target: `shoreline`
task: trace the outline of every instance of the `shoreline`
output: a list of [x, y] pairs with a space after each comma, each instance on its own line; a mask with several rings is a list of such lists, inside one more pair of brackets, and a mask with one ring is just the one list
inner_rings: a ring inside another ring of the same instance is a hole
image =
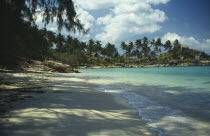
[[162, 134], [161, 130], [155, 128], [139, 111], [124, 95], [115, 94], [115, 90], [113, 91], [106, 87], [111, 81], [105, 78], [99, 78], [94, 75], [90, 76], [84, 73], [58, 73], [43, 70], [47, 68], [40, 66], [44, 69], [42, 70], [38, 64], [38, 67], [30, 66], [29, 72], [23, 73], [12, 72], [10, 71], [4, 72], [0, 71], [0, 83], [1, 97], [5, 95], [5, 99], [6, 105], [2, 107], [2, 98], [0, 102], [0, 111], [4, 110], [5, 106], [8, 107], [4, 113], [0, 115], [0, 135], [4, 136], [8, 135], [15, 136], [33, 136], [38, 134], [42, 136], [46, 135], [53, 136], [61, 135], [68, 136], [76, 136], [85, 135], [89, 136], [102, 135], [108, 136], [117, 135], [131, 136], [142, 135], [146, 135], [153, 136]]
[[22, 136], [26, 135], [29, 136], [38, 135], [42, 136], [47, 135], [77, 136], [84, 135], [90, 136], [103, 135], [107, 136], [116, 135], [130, 136], [143, 135], [155, 136], [158, 132], [151, 131], [151, 127], [147, 125], [147, 122], [141, 119], [136, 110], [131, 108], [127, 102], [121, 98], [98, 90], [98, 84], [91, 83], [81, 74], [74, 74], [76, 73], [67, 74], [55, 73], [47, 77], [50, 79], [51, 87], [47, 88], [47, 92], [40, 94], [31, 94], [33, 98], [12, 102], [11, 106], [14, 106], [9, 111], [1, 117], [1, 136], [11, 135], [12, 136]]
[[210, 66], [210, 61], [195, 61], [189, 62], [185, 61], [187, 62], [183, 61], [173, 61], [169, 63], [167, 63], [161, 64], [163, 63], [157, 64], [137, 64], [139, 65], [135, 64], [124, 64], [120, 66], [113, 65], [105, 66], [79, 66], [79, 69], [94, 69], [109, 68], [142, 68], [146, 67], [144, 68], [149, 67], [185, 67], [200, 66]]
[[[148, 121], [148, 125], [152, 126], [154, 131], [159, 131], [159, 135], [180, 135], [184, 134], [189, 135], [204, 135], [209, 134], [209, 119], [208, 115], [207, 106], [199, 106], [203, 103], [208, 103], [208, 93], [204, 94], [205, 86], [202, 92], [191, 92], [197, 86], [187, 87], [188, 84], [193, 84], [193, 79], [197, 79], [197, 75], [189, 79], [179, 80], [183, 78], [175, 78], [175, 80], [181, 81], [180, 83], [177, 81], [171, 80], [174, 84], [170, 84], [166, 83], [165, 85], [160, 84], [158, 85], [153, 82], [151, 84], [147, 84], [138, 78], [134, 74], [138, 73], [137, 69], [124, 70], [122, 69], [121, 73], [113, 74], [116, 70], [101, 69], [103, 70], [88, 70], [84, 70], [84, 73], [93, 78], [88, 81], [91, 82], [96, 82], [103, 85], [105, 92], [110, 93], [121, 96], [126, 99], [127, 103], [131, 104], [133, 108], [139, 111], [139, 117], [147, 121]], [[210, 84], [207, 76], [207, 80], [201, 80], [200, 83]], [[144, 79], [145, 75], [139, 72], [138, 76]], [[199, 69], [205, 68], [202, 70], [208, 69], [208, 67], [204, 68], [204, 67], [199, 67]], [[134, 76], [130, 76], [128, 72], [133, 73]], [[136, 80], [141, 81], [136, 84], [135, 83]], [[183, 87], [183, 83], [186, 83], [186, 87]], [[198, 112], [201, 108], [205, 110]], [[150, 81], [150, 78], [145, 78], [149, 81]], [[202, 102], [198, 101], [203, 98]], [[163, 82], [165, 78], [161, 78]], [[193, 99], [189, 99], [189, 98], [193, 96]], [[191, 109], [191, 105], [195, 106]], [[128, 79], [135, 79], [135, 81], [131, 80]], [[183, 82], [187, 80], [189, 82]], [[182, 107], [183, 104], [186, 107]], [[179, 68], [178, 72], [181, 70]], [[124, 76], [120, 75], [123, 74]], [[159, 81], [158, 80], [153, 81]], [[201, 99], [195, 99], [200, 98]]]

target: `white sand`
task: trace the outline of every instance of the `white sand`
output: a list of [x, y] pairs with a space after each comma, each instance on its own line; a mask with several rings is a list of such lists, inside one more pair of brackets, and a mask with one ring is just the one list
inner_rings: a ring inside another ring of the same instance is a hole
[[0, 119], [1, 123], [0, 130], [0, 136], [147, 136], [158, 135], [154, 132], [152, 132], [146, 122], [140, 119], [137, 112], [129, 107], [121, 98], [117, 97], [113, 99], [112, 95], [97, 90], [98, 86], [93, 82], [89, 82], [81, 76], [83, 74], [55, 74], [51, 78], [53, 87], [48, 89], [50, 90], [46, 93], [42, 94], [35, 94], [33, 98], [22, 101], [19, 101], [13, 104], [13, 108], [10, 112]]

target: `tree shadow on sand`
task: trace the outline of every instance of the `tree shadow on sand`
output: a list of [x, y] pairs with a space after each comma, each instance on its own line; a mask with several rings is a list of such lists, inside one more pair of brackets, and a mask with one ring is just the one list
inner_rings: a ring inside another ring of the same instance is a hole
[[[59, 135], [66, 136], [84, 136], [105, 135], [109, 136], [122, 135], [132, 136], [142, 135], [146, 136], [155, 135], [155, 132], [151, 131], [149, 126], [145, 124], [148, 122], [140, 119], [138, 113], [128, 107], [115, 103], [110, 94], [106, 94], [96, 89], [99, 85], [97, 84], [85, 82], [86, 79], [69, 75], [69, 78], [77, 78], [82, 80], [80, 81], [69, 81], [61, 79], [51, 84], [54, 86], [52, 90], [42, 94], [38, 94], [26, 101], [21, 101], [17, 103], [14, 109], [13, 109], [1, 119], [0, 135], [4, 136], [8, 135], [13, 136], [33, 136], [37, 135], [42, 136], [46, 135], [55, 136]], [[186, 110], [184, 112], [197, 120], [210, 122], [210, 118], [208, 117], [210, 108], [208, 103], [203, 109], [199, 109], [202, 102], [195, 101], [189, 101], [188, 98], [199, 97], [203, 98], [203, 102], [206, 103], [210, 98], [210, 93], [194, 92], [193, 88], [181, 87], [153, 86], [141, 86], [131, 85], [129, 86], [135, 89], [130, 91], [140, 94], [166, 106], [173, 106], [179, 108], [182, 106], [173, 102], [181, 102], [187, 105], [193, 104], [196, 108], [194, 112]], [[174, 126], [170, 126], [170, 132], [175, 134], [177, 130]], [[191, 131], [197, 131], [197, 129], [192, 127], [187, 127]], [[181, 122], [177, 125], [181, 126], [185, 124]], [[182, 93], [173, 93], [173, 91], [178, 91]], [[161, 95], [156, 91], [162, 91]], [[182, 131], [182, 127], [181, 127], [177, 129]], [[203, 128], [203, 132], [208, 131]], [[116, 82], [114, 85], [118, 85]], [[168, 103], [164, 102], [168, 101]]]

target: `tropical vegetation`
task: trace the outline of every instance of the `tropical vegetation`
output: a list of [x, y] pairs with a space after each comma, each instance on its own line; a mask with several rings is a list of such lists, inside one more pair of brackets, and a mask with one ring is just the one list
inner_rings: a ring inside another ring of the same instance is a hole
[[[92, 39], [86, 42], [80, 40], [69, 35], [65, 36], [60, 33], [64, 29], [70, 32], [79, 32], [85, 34], [88, 32], [83, 26], [77, 16], [72, 0], [51, 0], [53, 1], [42, 0], [2, 0], [0, 9], [3, 14], [2, 18], [1, 33], [2, 36], [0, 50], [0, 64], [5, 65], [14, 64], [23, 58], [40, 60], [51, 59], [63, 62], [72, 66], [89, 65], [112, 65], [118, 63], [138, 63], [153, 62], [157, 63], [161, 61], [180, 60], [180, 59], [189, 60], [193, 60], [196, 56], [200, 56], [200, 59], [209, 59], [209, 55], [204, 52], [193, 49], [182, 45], [178, 40], [172, 41], [168, 40], [164, 43], [161, 38], [152, 39], [150, 40], [146, 37], [141, 38], [134, 41], [126, 42], [122, 42], [119, 48], [115, 45], [109, 42], [103, 45], [104, 42]], [[35, 22], [37, 13], [42, 14], [42, 18], [45, 25], [56, 20], [58, 25], [58, 31], [57, 33], [50, 31], [45, 28], [39, 29]], [[66, 18], [62, 18], [65, 14]], [[124, 53], [119, 53], [121, 51]]]

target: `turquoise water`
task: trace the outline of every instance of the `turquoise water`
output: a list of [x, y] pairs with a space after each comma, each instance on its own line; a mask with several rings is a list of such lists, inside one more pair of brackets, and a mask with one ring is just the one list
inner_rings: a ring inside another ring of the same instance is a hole
[[158, 131], [160, 136], [185, 135], [197, 136], [199, 135], [206, 136], [210, 135], [210, 67], [155, 67], [153, 68], [124, 68], [102, 69], [81, 69], [80, 71], [85, 75], [91, 80], [95, 82], [99, 82], [104, 91], [104, 92], [111, 93], [114, 95], [119, 95], [127, 100], [127, 102], [131, 104], [133, 108], [139, 111], [140, 118], [147, 120], [153, 131]]

